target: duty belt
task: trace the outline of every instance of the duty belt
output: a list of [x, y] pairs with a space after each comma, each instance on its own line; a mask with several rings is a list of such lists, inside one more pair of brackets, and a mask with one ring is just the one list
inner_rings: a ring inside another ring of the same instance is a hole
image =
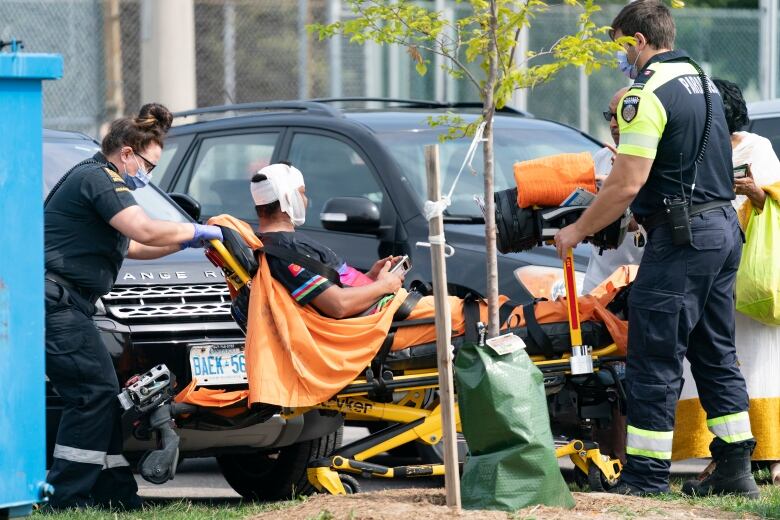
[[[650, 230], [668, 223], [667, 210], [665, 209], [643, 218], [637, 218], [637, 222], [644, 227], [646, 231], [651, 231]], [[690, 205], [688, 215], [691, 217], [715, 209], [722, 207], [731, 206], [731, 201], [717, 200], [700, 204]]]
[[99, 297], [89, 290], [82, 288], [65, 278], [51, 271], [45, 271], [45, 279], [58, 284], [74, 292], [91, 303], [94, 304]]

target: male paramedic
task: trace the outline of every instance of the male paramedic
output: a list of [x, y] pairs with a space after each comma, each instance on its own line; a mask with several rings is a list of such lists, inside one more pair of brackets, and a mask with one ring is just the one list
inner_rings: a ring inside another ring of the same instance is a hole
[[141, 108], [139, 115], [115, 120], [103, 140], [100, 152], [73, 167], [50, 192], [44, 204], [45, 248], [46, 374], [64, 403], [53, 454], [53, 462], [47, 478], [56, 491], [48, 504], [54, 509], [96, 507], [139, 509], [142, 504], [133, 475], [122, 453], [122, 435], [118, 399], [119, 385], [111, 358], [91, 318], [96, 312], [95, 302], [111, 290], [125, 256], [140, 259], [158, 258], [186, 247], [202, 247], [203, 240], [223, 238], [218, 227], [153, 220], [136, 204], [132, 191], [145, 186], [161, 154], [164, 137], [171, 124], [172, 116], [166, 108], [157, 104], [148, 104]]
[[618, 57], [621, 70], [635, 82], [621, 101], [617, 113], [620, 141], [613, 169], [591, 206], [576, 223], [559, 231], [554, 242], [562, 259], [570, 247], [617, 219], [629, 204], [638, 221], [648, 232], [648, 241], [629, 299], [629, 333], [626, 378], [628, 386], [627, 462], [615, 493], [638, 495], [668, 492], [676, 402], [682, 386], [682, 357], [687, 356], [714, 439], [709, 447], [717, 468], [705, 480], [685, 482], [684, 494], [737, 494], [758, 498], [758, 490], [751, 472], [750, 457], [755, 444], [748, 419], [748, 399], [745, 383], [735, 361], [733, 288], [741, 253], [742, 235], [730, 200], [734, 198], [730, 138], [718, 91], [707, 78], [702, 89], [703, 71], [682, 51], [674, 49], [675, 26], [669, 10], [660, 0], [637, 0], [624, 7], [612, 22], [612, 38], [627, 36], [634, 39]]

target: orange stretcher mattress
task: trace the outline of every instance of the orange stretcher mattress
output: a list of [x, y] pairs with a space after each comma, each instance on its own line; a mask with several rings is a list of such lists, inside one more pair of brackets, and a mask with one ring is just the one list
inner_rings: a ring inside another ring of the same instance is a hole
[[558, 206], [577, 188], [582, 188], [592, 193], [596, 193], [595, 173], [594, 160], [589, 152], [555, 155], [514, 163], [514, 176], [518, 191], [518, 207], [525, 208], [533, 206], [551, 207]]

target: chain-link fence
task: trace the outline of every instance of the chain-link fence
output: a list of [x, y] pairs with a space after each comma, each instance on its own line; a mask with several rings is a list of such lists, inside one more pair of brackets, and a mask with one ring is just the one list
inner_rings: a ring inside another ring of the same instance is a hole
[[[197, 106], [269, 100], [343, 96], [360, 96], [477, 101], [477, 91], [464, 81], [449, 79], [437, 66], [433, 55], [427, 76], [419, 77], [407, 52], [400, 48], [352, 44], [343, 38], [321, 41], [306, 31], [306, 25], [351, 17], [346, 1], [332, 0], [194, 0]], [[97, 135], [101, 125], [113, 115], [112, 81], [119, 81], [120, 112], [134, 113], [144, 101], [141, 89], [143, 75], [152, 73], [143, 63], [141, 47], [149, 29], [149, 3], [160, 0], [1, 0], [0, 5], [0, 39], [23, 39], [27, 51], [61, 53], [66, 65], [63, 79], [45, 83], [45, 125], [55, 128], [74, 129]], [[747, 100], [760, 99], [761, 62], [759, 54], [761, 31], [759, 10], [685, 9], [673, 11], [677, 24], [677, 47], [685, 49], [712, 75], [735, 81], [744, 88]], [[527, 95], [526, 109], [537, 116], [562, 121], [606, 139], [608, 128], [601, 115], [614, 91], [627, 82], [616, 69], [606, 68], [588, 77], [574, 68], [563, 71], [552, 82], [535, 87]], [[557, 5], [535, 19], [528, 37], [529, 50], [546, 48], [562, 35], [576, 30], [577, 12]], [[449, 17], [456, 18], [467, 5], [450, 0], [427, 0], [428, 6], [443, 8]], [[111, 47], [111, 3], [118, 3], [118, 47]], [[608, 5], [595, 17], [598, 24], [608, 25], [621, 5]]]
[[45, 52], [62, 54], [64, 62], [64, 75], [60, 80], [44, 82], [44, 102], [45, 124], [50, 127], [78, 130], [95, 135], [99, 123], [104, 119], [103, 30], [101, 1], [95, 0], [1, 0], [0, 5], [0, 40], [21, 39], [26, 52]]
[[[712, 76], [734, 81], [741, 86], [748, 101], [760, 99], [759, 84], [759, 47], [760, 23], [758, 10], [716, 9], [701, 9], [687, 8], [673, 11], [677, 28], [676, 47], [687, 51]], [[617, 69], [605, 68], [589, 76], [585, 76], [575, 69], [566, 70], [550, 83], [536, 87], [528, 94], [528, 110], [538, 116], [568, 123], [603, 138], [608, 137], [608, 126], [601, 115], [615, 91], [629, 83]], [[570, 9], [553, 9], [535, 18], [528, 47], [533, 50], [549, 46], [560, 34], [562, 28], [571, 29], [576, 22]], [[612, 4], [596, 15], [595, 20], [598, 25], [609, 25], [622, 6]]]

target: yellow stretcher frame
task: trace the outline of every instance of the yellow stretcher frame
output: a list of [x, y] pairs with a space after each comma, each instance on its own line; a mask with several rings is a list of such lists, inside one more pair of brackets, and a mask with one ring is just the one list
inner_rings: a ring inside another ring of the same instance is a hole
[[[307, 471], [307, 479], [319, 491], [336, 495], [347, 494], [350, 486], [346, 486], [344, 475], [355, 474], [377, 478], [402, 478], [444, 475], [444, 463], [397, 466], [392, 467], [366, 462], [370, 458], [411, 442], [420, 442], [430, 445], [436, 445], [442, 438], [440, 405], [436, 404], [430, 409], [423, 406], [425, 391], [438, 388], [438, 370], [432, 369], [410, 371], [402, 375], [394, 376], [387, 389], [403, 395], [392, 403], [377, 402], [369, 398], [371, 384], [365, 379], [357, 379], [332, 398], [316, 406], [283, 410], [282, 417], [288, 419], [312, 410], [324, 410], [343, 414], [346, 420], [371, 420], [392, 423], [389, 428], [377, 432], [348, 445], [340, 447], [331, 455], [311, 462]], [[602, 489], [616, 484], [622, 468], [620, 461], [601, 454], [596, 443], [574, 440], [556, 448], [556, 458], [568, 456], [577, 468], [588, 477], [592, 487], [600, 485]], [[251, 283], [251, 278], [220, 241], [213, 240], [209, 243], [229, 268], [224, 268], [226, 280], [237, 290]], [[540, 356], [532, 356], [535, 365], [544, 372], [570, 374], [569, 354], [564, 354], [561, 359], [547, 360]], [[599, 358], [615, 353], [618, 346], [612, 344], [591, 353], [595, 370], [599, 363]], [[455, 408], [456, 432], [462, 432], [457, 402]]]

